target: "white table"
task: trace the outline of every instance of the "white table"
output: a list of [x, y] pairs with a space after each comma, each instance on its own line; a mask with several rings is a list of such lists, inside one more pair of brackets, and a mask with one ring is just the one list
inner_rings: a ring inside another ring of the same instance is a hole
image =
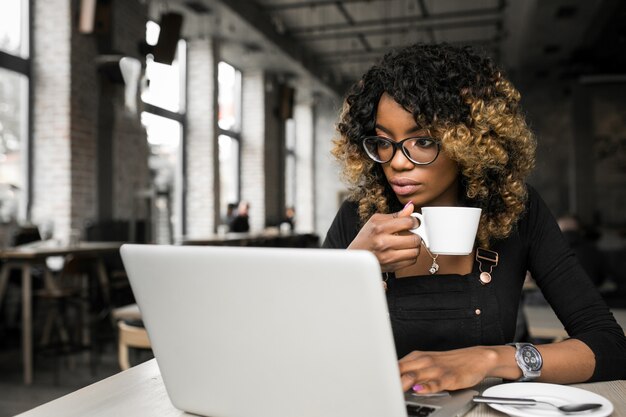
[[[144, 363], [77, 391], [28, 411], [19, 416], [24, 417], [35, 417], [62, 416], [66, 417], [99, 416], [154, 416], [167, 417], [192, 416], [173, 407], [165, 389], [156, 360], [152, 359]], [[626, 380], [599, 383], [574, 385], [607, 397], [614, 404], [615, 410], [612, 416], [617, 417], [626, 417]], [[504, 415], [483, 404], [479, 404], [468, 413], [467, 417], [487, 417]]]

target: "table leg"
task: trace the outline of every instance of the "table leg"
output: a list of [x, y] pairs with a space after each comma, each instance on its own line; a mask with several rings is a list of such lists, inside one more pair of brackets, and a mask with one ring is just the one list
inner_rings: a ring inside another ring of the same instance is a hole
[[31, 294], [32, 290], [31, 271], [31, 265], [25, 262], [22, 266], [22, 318], [23, 324], [22, 335], [22, 339], [24, 382], [27, 385], [32, 384], [33, 376], [33, 357], [32, 324], [32, 308], [31, 304], [32, 300]]
[[0, 273], [0, 307], [2, 306], [3, 298], [4, 300], [4, 295], [8, 281], [10, 271], [12, 266], [10, 263], [7, 263], [1, 268]]
[[103, 300], [108, 310], [111, 306], [111, 300], [110, 293], [109, 280], [105, 265], [105, 264], [102, 258], [98, 257], [96, 261], [96, 271], [97, 275], [100, 285], [102, 292]]

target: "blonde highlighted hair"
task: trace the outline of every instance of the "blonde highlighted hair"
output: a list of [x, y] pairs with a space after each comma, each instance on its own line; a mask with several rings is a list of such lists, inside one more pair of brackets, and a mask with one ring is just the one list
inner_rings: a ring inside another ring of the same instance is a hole
[[459, 48], [444, 44], [435, 45], [417, 44], [385, 55], [381, 62], [370, 69], [346, 96], [337, 129], [340, 135], [334, 142], [333, 154], [341, 163], [345, 180], [351, 188], [351, 199], [358, 202], [360, 220], [364, 223], [376, 212], [386, 213], [399, 209], [399, 202], [389, 187], [380, 165], [370, 160], [364, 153], [361, 143], [363, 137], [374, 133], [376, 109], [381, 96], [386, 93], [413, 115], [418, 126], [429, 130], [433, 136], [441, 140], [443, 152], [459, 165], [460, 171], [461, 198], [466, 205], [483, 208], [477, 239], [481, 246], [488, 247], [493, 239], [504, 238], [510, 234], [524, 209], [527, 196], [525, 181], [534, 166], [536, 143], [519, 105], [520, 94], [490, 60], [475, 53], [469, 47]]

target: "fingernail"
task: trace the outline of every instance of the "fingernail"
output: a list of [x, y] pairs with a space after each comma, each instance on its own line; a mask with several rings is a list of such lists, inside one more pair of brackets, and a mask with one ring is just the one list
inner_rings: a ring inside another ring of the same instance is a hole
[[404, 207], [405, 208], [409, 205], [413, 203], [411, 199]]
[[417, 384], [412, 387], [413, 391], [418, 392], [424, 389], [423, 385]]

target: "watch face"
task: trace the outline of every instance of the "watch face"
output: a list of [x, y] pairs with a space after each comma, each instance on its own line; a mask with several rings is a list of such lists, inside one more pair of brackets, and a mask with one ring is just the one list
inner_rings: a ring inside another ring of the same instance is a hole
[[542, 359], [540, 353], [532, 346], [526, 345], [520, 348], [519, 354], [520, 352], [520, 357], [524, 363], [527, 369], [531, 371], [539, 371], [542, 366]]

